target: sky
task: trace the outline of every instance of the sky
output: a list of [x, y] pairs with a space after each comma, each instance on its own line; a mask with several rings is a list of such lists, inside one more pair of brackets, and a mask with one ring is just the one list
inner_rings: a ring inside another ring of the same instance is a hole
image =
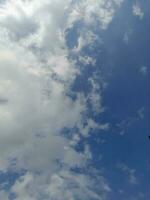
[[149, 176], [150, 172], [150, 141], [148, 137], [150, 133], [150, 125], [149, 121], [150, 115], [150, 59], [149, 55], [150, 49], [150, 25], [150, 0], [32, 0], [0, 0], [0, 200], [117, 200], [150, 200], [149, 186], [150, 182]]

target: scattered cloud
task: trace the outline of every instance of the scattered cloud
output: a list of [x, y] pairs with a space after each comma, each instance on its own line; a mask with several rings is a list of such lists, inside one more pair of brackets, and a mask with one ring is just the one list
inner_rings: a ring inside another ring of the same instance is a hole
[[[107, 1], [103, 1], [99, 0], [94, 2], [91, 0], [82, 1], [58, 0], [54, 1], [50, 0], [37, 1], [9, 0], [1, 7], [0, 22], [0, 107], [0, 170], [3, 172], [11, 170], [14, 171], [25, 171], [25, 174], [16, 180], [15, 184], [10, 188], [8, 192], [1, 191], [0, 194], [1, 199], [8, 200], [10, 193], [14, 195], [16, 200], [58, 199], [64, 200], [68, 199], [73, 200], [79, 198], [83, 200], [93, 199], [105, 200], [107, 195], [111, 190], [105, 178], [92, 170], [93, 174], [72, 172], [74, 168], [84, 169], [91, 156], [90, 148], [86, 146], [84, 153], [79, 153], [71, 144], [72, 140], [78, 142], [80, 139], [80, 135], [70, 138], [62, 134], [65, 129], [73, 129], [78, 128], [84, 136], [88, 135], [91, 129], [101, 129], [105, 130], [109, 128], [108, 124], [100, 125], [90, 118], [84, 118], [87, 108], [87, 100], [90, 99], [94, 111], [98, 112], [102, 111], [101, 100], [101, 95], [96, 92], [101, 90], [95, 80], [91, 78], [92, 91], [87, 98], [82, 93], [78, 92], [74, 100], [71, 96], [72, 92], [71, 87], [75, 79], [80, 72], [80, 67], [77, 67], [75, 62], [71, 60], [65, 40], [65, 33], [67, 29], [73, 26], [76, 21], [82, 20], [87, 28], [97, 19], [102, 29], [106, 29], [114, 16], [116, 9], [120, 6], [122, 1], [111, 0]], [[95, 38], [94, 34], [87, 31], [86, 38], [86, 42], [83, 37], [83, 30], [78, 39], [77, 51], [80, 52], [85, 45], [91, 44]], [[85, 56], [83, 60], [86, 64], [95, 62], [91, 58]], [[84, 126], [85, 121], [88, 126]], [[16, 161], [12, 165], [12, 160]]]
[[144, 119], [145, 113], [145, 109], [146, 108], [142, 107], [138, 110], [138, 114], [140, 119]]
[[129, 183], [133, 185], [138, 184], [138, 180], [136, 174], [136, 170], [128, 167], [128, 166], [122, 163], [120, 165], [119, 163], [117, 167], [123, 172], [127, 175]]
[[73, 21], [80, 20], [84, 20], [84, 22], [88, 25], [95, 24], [96, 20], [97, 21], [99, 22], [102, 29], [106, 29], [111, 21], [112, 21], [114, 15], [116, 11], [116, 7], [118, 8], [123, 2], [123, 0], [98, 0], [93, 2], [92, 0], [82, 0], [78, 2], [77, 2], [73, 8], [73, 12], [71, 13], [70, 20], [71, 24]]
[[123, 41], [126, 43], [124, 44], [129, 44], [130, 39], [133, 33], [133, 30], [129, 29], [129, 30], [125, 32], [123, 39]]
[[148, 67], [147, 66], [143, 66], [140, 68], [140, 72], [142, 76], [146, 76], [148, 72]]
[[140, 18], [141, 20], [144, 16], [144, 14], [141, 8], [139, 3], [137, 1], [134, 5], [133, 3], [133, 15], [134, 15]]

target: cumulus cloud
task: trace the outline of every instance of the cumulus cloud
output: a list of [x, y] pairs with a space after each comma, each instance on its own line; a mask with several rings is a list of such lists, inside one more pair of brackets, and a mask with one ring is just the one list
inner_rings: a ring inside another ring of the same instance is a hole
[[[87, 151], [80, 153], [75, 150], [71, 144], [72, 140], [64, 134], [65, 129], [72, 129], [77, 127], [85, 133], [81, 135], [88, 135], [90, 130], [96, 128], [103, 129], [107, 129], [109, 125], [98, 125], [91, 119], [87, 119], [87, 127], [83, 126], [82, 122], [85, 122], [84, 115], [87, 109], [87, 100], [82, 93], [76, 93], [76, 99], [71, 98], [71, 86], [76, 77], [80, 72], [80, 68], [76, 66], [75, 62], [69, 59], [69, 53], [65, 41], [65, 31], [72, 26], [76, 21], [83, 20], [86, 26], [94, 22], [96, 16], [102, 28], [105, 30], [112, 19], [116, 9], [120, 4], [121, 1], [103, 1], [99, 0], [94, 2], [90, 0], [73, 2], [69, 0], [48, 0], [38, 1], [8, 0], [1, 6], [0, 23], [0, 113], [0, 170], [4, 172], [9, 170], [20, 171], [26, 171], [25, 175], [19, 178], [16, 182], [10, 189], [8, 193], [1, 191], [0, 196], [5, 200], [9, 199], [9, 192], [15, 194], [15, 199], [27, 200], [48, 199], [59, 199], [63, 200], [68, 199], [72, 200], [78, 198], [83, 199], [105, 199], [105, 194], [111, 191], [106, 181], [103, 177], [98, 175], [98, 179], [93, 179], [89, 173], [82, 173], [72, 172], [71, 169], [76, 168], [84, 168], [88, 161]], [[93, 108], [97, 109], [101, 108], [101, 98], [96, 94], [97, 88], [96, 84], [92, 81], [93, 89], [89, 97], [93, 103]], [[79, 40], [78, 53], [85, 44], [81, 36]], [[88, 34], [89, 44], [92, 44], [92, 37]], [[99, 181], [99, 188], [96, 187], [96, 181]], [[90, 154], [88, 149], [88, 155]]]

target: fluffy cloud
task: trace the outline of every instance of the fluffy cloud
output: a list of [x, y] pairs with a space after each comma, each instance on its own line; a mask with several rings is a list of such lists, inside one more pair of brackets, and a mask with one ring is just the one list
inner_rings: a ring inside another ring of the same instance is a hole
[[[95, 1], [94, 3], [90, 0], [73, 2], [69, 0], [55, 0], [33, 1], [10, 0], [1, 5], [0, 24], [0, 107], [0, 167], [1, 171], [13, 170], [18, 171], [26, 170], [26, 174], [22, 177], [18, 179], [9, 192], [15, 194], [15, 199], [27, 200], [48, 199], [68, 199], [72, 200], [77, 198], [86, 199], [105, 199], [105, 193], [110, 192], [110, 189], [103, 177], [98, 176], [99, 190], [95, 189], [96, 181], [88, 174], [74, 173], [70, 170], [75, 167], [84, 168], [88, 161], [85, 152], [79, 153], [70, 145], [73, 140], [64, 136], [63, 131], [66, 129], [72, 129], [77, 127], [87, 135], [90, 130], [96, 128], [108, 129], [108, 125], [101, 126], [96, 124], [92, 119], [88, 119], [86, 129], [81, 122], [85, 121], [83, 113], [87, 110], [86, 99], [82, 93], [75, 93], [76, 99], [71, 98], [71, 86], [75, 78], [80, 72], [80, 68], [76, 66], [74, 62], [69, 59], [69, 53], [65, 41], [65, 31], [73, 25], [75, 21], [83, 20], [86, 25], [94, 22], [96, 16], [103, 29], [107, 28], [115, 12], [115, 7], [118, 6], [120, 1]], [[95, 108], [99, 108], [101, 103], [100, 96], [96, 95], [96, 86], [93, 82], [93, 89], [90, 97], [95, 105]], [[1, 190], [0, 196], [5, 200], [8, 199], [8, 194]], [[80, 39], [79, 49], [81, 50], [86, 43]], [[93, 40], [89, 38], [89, 44]]]

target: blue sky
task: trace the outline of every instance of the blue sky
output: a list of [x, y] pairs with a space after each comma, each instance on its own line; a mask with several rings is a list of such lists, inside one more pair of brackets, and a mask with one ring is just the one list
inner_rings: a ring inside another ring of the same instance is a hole
[[150, 70], [149, 22], [150, 14], [149, 9], [150, 1], [141, 0], [79, 0], [48, 0], [38, 1], [9, 0], [0, 2], [0, 199], [5, 200], [124, 200], [149, 200], [150, 196], [149, 188], [150, 158], [150, 141], [148, 137], [150, 133], [150, 110], [149, 106], [150, 98]]

